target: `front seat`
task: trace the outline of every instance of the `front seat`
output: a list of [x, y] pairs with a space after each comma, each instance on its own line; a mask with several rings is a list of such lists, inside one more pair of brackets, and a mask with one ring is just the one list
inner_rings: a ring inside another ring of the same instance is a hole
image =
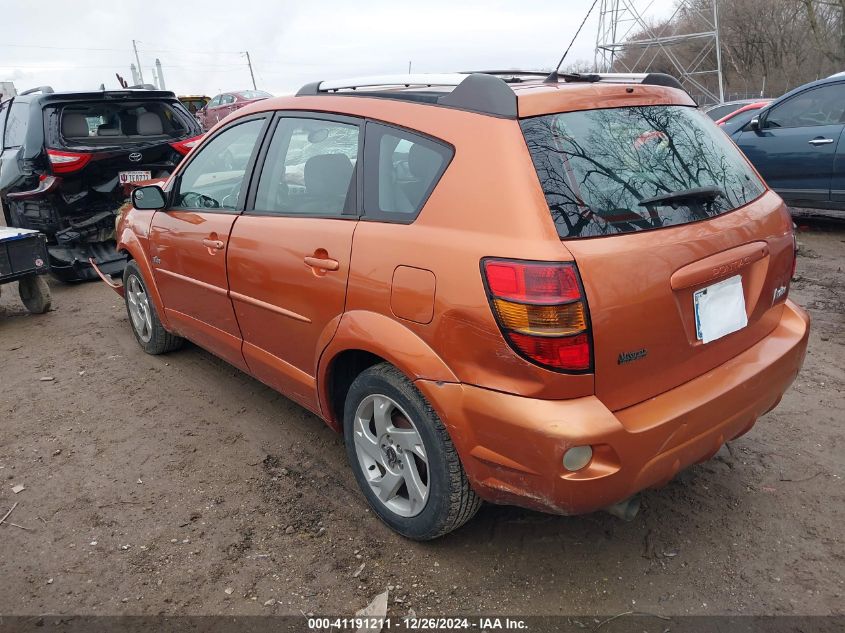
[[79, 113], [67, 113], [62, 116], [61, 125], [62, 135], [67, 138], [75, 138], [88, 137], [90, 133], [86, 117]]
[[137, 117], [137, 131], [140, 136], [153, 136], [163, 134], [163, 126], [162, 121], [159, 115], [153, 112], [144, 112]]
[[306, 161], [303, 175], [305, 187], [305, 193], [302, 211], [309, 212], [314, 211], [328, 213], [341, 213], [344, 209], [346, 199], [353, 171], [353, 166], [348, 156], [340, 153], [314, 155]]

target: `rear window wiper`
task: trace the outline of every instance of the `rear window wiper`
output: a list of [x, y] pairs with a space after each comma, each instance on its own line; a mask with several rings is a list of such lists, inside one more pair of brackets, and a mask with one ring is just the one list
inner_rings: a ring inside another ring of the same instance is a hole
[[724, 192], [719, 186], [709, 186], [705, 187], [695, 188], [675, 191], [643, 199], [638, 202], [638, 206], [646, 206], [656, 204], [677, 202], [683, 200], [713, 200], [718, 197], [726, 197]]

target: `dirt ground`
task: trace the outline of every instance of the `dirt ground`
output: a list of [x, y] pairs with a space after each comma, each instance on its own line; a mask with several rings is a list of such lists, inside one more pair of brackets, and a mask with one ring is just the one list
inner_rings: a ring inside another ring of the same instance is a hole
[[845, 500], [843, 496], [845, 373], [845, 224], [814, 224], [800, 232], [801, 254], [791, 296], [810, 310], [814, 323], [804, 369], [777, 409], [762, 418], [752, 432], [664, 488], [645, 492], [642, 513], [629, 525], [603, 513], [567, 518], [487, 505], [466, 527], [434, 543], [416, 544], [396, 536], [370, 514], [346, 464], [341, 439], [305, 410], [195, 346], [161, 358], [144, 355], [133, 338], [121, 300], [101, 283], [66, 286], [51, 281], [55, 309], [42, 317], [25, 314], [14, 285], [3, 287], [0, 304], [0, 517], [15, 502], [19, 503], [8, 520], [27, 528], [0, 525], [0, 614], [351, 614], [388, 588], [391, 614], [594, 614], [634, 610], [660, 614], [842, 614], [845, 603]]

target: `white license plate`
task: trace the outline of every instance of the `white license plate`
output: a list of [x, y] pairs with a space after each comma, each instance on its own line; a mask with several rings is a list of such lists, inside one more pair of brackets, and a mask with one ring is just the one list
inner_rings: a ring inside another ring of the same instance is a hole
[[147, 180], [151, 179], [151, 171], [121, 171], [119, 174], [119, 182], [123, 184]]
[[705, 344], [746, 327], [748, 323], [741, 276], [737, 275], [702, 289], [695, 292], [693, 297], [697, 338]]

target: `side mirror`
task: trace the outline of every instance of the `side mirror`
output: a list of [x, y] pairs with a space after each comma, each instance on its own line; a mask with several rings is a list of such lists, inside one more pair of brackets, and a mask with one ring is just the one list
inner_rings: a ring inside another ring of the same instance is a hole
[[132, 203], [135, 208], [141, 210], [160, 210], [166, 207], [166, 197], [164, 191], [157, 185], [150, 185], [139, 187], [133, 190], [131, 196]]
[[758, 131], [761, 129], [760, 122], [760, 117], [754, 117], [749, 121], [748, 125], [748, 129], [752, 131]]

